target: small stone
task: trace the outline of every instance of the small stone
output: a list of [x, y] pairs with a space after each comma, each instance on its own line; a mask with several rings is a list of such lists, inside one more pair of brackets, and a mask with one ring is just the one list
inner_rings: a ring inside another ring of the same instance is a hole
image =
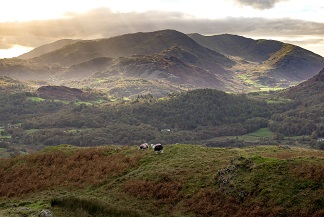
[[38, 216], [41, 217], [53, 217], [53, 215], [51, 211], [49, 210], [42, 210], [39, 214]]

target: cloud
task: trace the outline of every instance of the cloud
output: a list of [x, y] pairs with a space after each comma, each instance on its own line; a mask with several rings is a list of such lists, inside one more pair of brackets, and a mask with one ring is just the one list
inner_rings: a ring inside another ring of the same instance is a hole
[[74, 13], [66, 14], [67, 18], [63, 19], [27, 22], [0, 23], [0, 49], [4, 49], [9, 48], [15, 44], [31, 47], [35, 47], [64, 38], [81, 39], [89, 39], [110, 37], [128, 33], [153, 31], [164, 29], [174, 29], [185, 33], [218, 34], [228, 33], [241, 35], [249, 37], [267, 36], [280, 37], [286, 37], [311, 36], [324, 37], [324, 23], [321, 23], [290, 19], [276, 19], [254, 18], [239, 18], [229, 17], [221, 19], [198, 19], [183, 13], [153, 11], [142, 13], [116, 13], [106, 8], [101, 8], [82, 14], [76, 14]]
[[288, 0], [233, 0], [236, 2], [241, 5], [246, 6], [250, 6], [256, 9], [264, 10], [265, 9], [269, 9], [274, 7], [276, 3], [286, 1]]
[[284, 40], [284, 42], [292, 44], [297, 44], [301, 46], [306, 45], [315, 45], [324, 44], [324, 39], [320, 38], [313, 38], [315, 39], [311, 39], [295, 40]]

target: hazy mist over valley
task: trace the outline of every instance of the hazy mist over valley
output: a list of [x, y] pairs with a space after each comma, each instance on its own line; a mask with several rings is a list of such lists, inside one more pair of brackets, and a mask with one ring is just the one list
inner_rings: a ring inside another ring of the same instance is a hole
[[25, 1], [13, 0], [0, 7], [0, 172], [0, 216], [84, 217], [95, 216], [172, 216], [176, 217], [237, 216], [255, 216], [318, 217], [324, 214], [324, 3], [314, 0], [305, 2], [296, 0], [253, 0], [187, 1], [175, 0], [167, 1], [89, 0]]

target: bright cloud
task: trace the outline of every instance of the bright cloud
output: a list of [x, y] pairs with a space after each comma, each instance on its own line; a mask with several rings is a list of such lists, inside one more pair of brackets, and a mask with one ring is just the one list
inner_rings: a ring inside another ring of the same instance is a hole
[[25, 53], [33, 49], [34, 48], [22, 46], [18, 45], [14, 45], [12, 46], [8, 49], [0, 49], [0, 58], [14, 57], [18, 56], [23, 53]]
[[64, 38], [87, 39], [110, 37], [122, 34], [143, 31], [151, 31], [165, 29], [175, 29], [187, 33], [196, 32], [209, 35], [226, 33], [242, 35], [247, 37], [258, 38], [279, 39], [283, 41], [290, 41], [296, 44], [312, 50], [324, 56], [324, 42], [320, 39], [324, 38], [324, 1], [312, 0], [303, 1], [297, 0], [219, 0], [215, 1], [205, 0], [196, 1], [190, 0], [140, 0], [136, 1], [124, 0], [32, 0], [26, 1], [12, 0], [7, 2], [0, 7], [0, 48], [2, 52], [15, 46], [35, 47]]

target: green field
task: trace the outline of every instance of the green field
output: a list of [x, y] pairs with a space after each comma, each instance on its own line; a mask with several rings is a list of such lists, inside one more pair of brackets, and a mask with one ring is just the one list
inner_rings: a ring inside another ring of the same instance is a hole
[[252, 133], [246, 134], [248, 135], [258, 137], [271, 137], [273, 136], [273, 132], [268, 128], [262, 128]]
[[293, 101], [293, 100], [286, 98], [281, 97], [276, 95], [275, 96], [273, 92], [272, 94], [270, 89], [269, 91], [266, 91], [252, 92], [248, 94], [249, 97], [258, 100], [264, 100], [269, 104], [273, 104], [288, 103]]

